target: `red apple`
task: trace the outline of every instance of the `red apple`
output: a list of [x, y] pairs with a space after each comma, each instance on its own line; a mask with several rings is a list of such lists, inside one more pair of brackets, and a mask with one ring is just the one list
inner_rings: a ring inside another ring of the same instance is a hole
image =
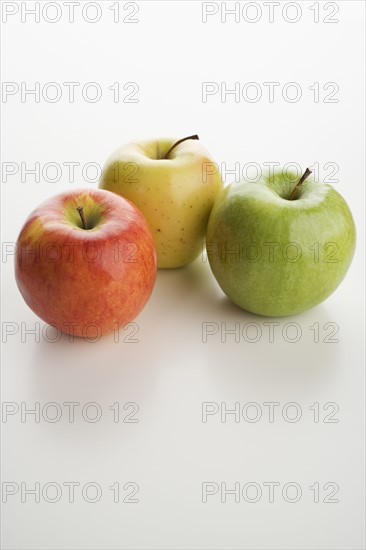
[[28, 306], [44, 321], [69, 334], [91, 338], [117, 330], [136, 317], [150, 296], [156, 277], [157, 266], [154, 242], [148, 225], [142, 214], [131, 202], [111, 192], [103, 190], [80, 189], [60, 194], [45, 201], [32, 212], [21, 230], [17, 244], [15, 260], [15, 274], [18, 287]]

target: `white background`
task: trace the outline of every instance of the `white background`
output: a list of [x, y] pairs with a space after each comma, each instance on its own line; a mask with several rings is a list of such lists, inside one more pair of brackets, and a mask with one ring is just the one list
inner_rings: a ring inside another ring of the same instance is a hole
[[[83, 174], [82, 169], [89, 161], [101, 165], [115, 147], [132, 139], [165, 136], [181, 137], [197, 132], [221, 168], [268, 162], [297, 162], [302, 168], [319, 162], [321, 180], [333, 172], [327, 163], [337, 163], [334, 185], [351, 206], [359, 235], [354, 261], [341, 287], [321, 305], [299, 316], [280, 320], [271, 344], [266, 320], [239, 310], [224, 297], [202, 258], [185, 269], [159, 272], [153, 296], [137, 319], [137, 342], [127, 342], [124, 332], [116, 343], [111, 335], [94, 344], [86, 341], [70, 342], [66, 336], [53, 344], [42, 336], [24, 333], [40, 322], [24, 303], [15, 285], [12, 256], [3, 257], [2, 305], [3, 335], [2, 400], [30, 408], [56, 401], [62, 409], [62, 419], [54, 424], [42, 416], [37, 424], [31, 414], [22, 423], [20, 413], [2, 419], [2, 481], [18, 483], [20, 491], [3, 504], [2, 543], [8, 549], [139, 549], [218, 548], [247, 549], [364, 549], [363, 528], [364, 377], [363, 360], [363, 254], [364, 126], [363, 89], [364, 2], [298, 3], [283, 15], [281, 4], [270, 24], [268, 7], [257, 1], [263, 14], [255, 24], [244, 20], [256, 17], [251, 10], [236, 23], [232, 15], [223, 23], [219, 12], [203, 23], [201, 2], [138, 2], [137, 23], [122, 22], [134, 8], [120, 3], [120, 22], [114, 23], [113, 1], [99, 2], [100, 20], [93, 24], [82, 19], [83, 0], [75, 9], [75, 21], [70, 24], [68, 8], [60, 1], [61, 20], [53, 24], [45, 21], [58, 15], [52, 6], [38, 24], [30, 14], [21, 22], [21, 5], [31, 8], [35, 2], [10, 2], [20, 10], [3, 23], [3, 81], [32, 86], [58, 82], [64, 94], [55, 104], [29, 95], [22, 102], [20, 93], [3, 98], [3, 162], [13, 162], [19, 171], [2, 179], [2, 240], [13, 243], [28, 213], [47, 197], [74, 187], [96, 187], [94, 170]], [[256, 504], [229, 495], [223, 504], [219, 492], [202, 503], [203, 482], [234, 484], [258, 483], [264, 493]], [[218, 412], [202, 422], [202, 402], [226, 403], [228, 408], [255, 401], [263, 416], [256, 424], [228, 415], [223, 423]], [[215, 94], [202, 101], [202, 82], [227, 83], [227, 88], [256, 81], [264, 95], [256, 102]], [[202, 342], [203, 322], [225, 323], [227, 328], [256, 322], [263, 334], [254, 344], [229, 334], [223, 343], [219, 332]], [[20, 483], [29, 487], [54, 482], [64, 489], [56, 504], [28, 495], [22, 503]], [[122, 500], [132, 489], [122, 490], [127, 481], [139, 484], [138, 503], [114, 503], [110, 485], [120, 483]], [[62, 170], [58, 182], [49, 181], [56, 172], [41, 174], [39, 183], [23, 170], [36, 164], [58, 163]], [[80, 91], [87, 82], [100, 83], [102, 98], [93, 104], [83, 98]], [[103, 495], [94, 505], [83, 498], [81, 488], [90, 481], [99, 484]], [[84, 420], [80, 410], [88, 402], [96, 402], [103, 412], [97, 424]], [[291, 503], [282, 497], [283, 485], [296, 482], [303, 490], [299, 502]], [[285, 101], [281, 91], [288, 82], [297, 82], [303, 93], [298, 102]], [[298, 342], [290, 344], [282, 334], [288, 322], [296, 322], [302, 332]], [[297, 423], [283, 419], [282, 410], [295, 401], [302, 414]], [[137, 423], [122, 422], [131, 409], [122, 410], [127, 402], [138, 403]], [[122, 90], [127, 82], [138, 83], [137, 103], [122, 102], [133, 88]], [[64, 82], [79, 82], [74, 103], [70, 103]], [[323, 101], [333, 88], [323, 89], [330, 81], [340, 86], [333, 103]], [[338, 324], [337, 342], [324, 342], [330, 331], [328, 323]], [[74, 503], [70, 503], [65, 482], [78, 482]], [[80, 402], [71, 424], [64, 402]], [[337, 502], [323, 502], [332, 489], [327, 482], [338, 484]], [[271, 504], [265, 482], [280, 482]], [[120, 82], [121, 101], [115, 103], [109, 86]], [[120, 423], [113, 422], [112, 404], [121, 403]], [[277, 402], [274, 421], [269, 423], [267, 402]], [[265, 82], [278, 82], [272, 103]], [[66, 163], [79, 162], [71, 182]], [[313, 323], [320, 323], [320, 342], [314, 342]], [[313, 483], [320, 485], [320, 502], [314, 502]], [[319, 403], [320, 421], [315, 423], [312, 404]], [[331, 418], [339, 422], [323, 422], [336, 405], [340, 410]], [[313, 83], [319, 82], [319, 102], [314, 101]], [[302, 9], [298, 22], [285, 21], [296, 17], [295, 9]], [[319, 8], [319, 23], [314, 22], [316, 3]], [[93, 7], [86, 13], [90, 20], [96, 15]], [[223, 173], [226, 184], [235, 176]], [[324, 23], [327, 16], [339, 22]], [[10, 325], [17, 333], [9, 337]]]

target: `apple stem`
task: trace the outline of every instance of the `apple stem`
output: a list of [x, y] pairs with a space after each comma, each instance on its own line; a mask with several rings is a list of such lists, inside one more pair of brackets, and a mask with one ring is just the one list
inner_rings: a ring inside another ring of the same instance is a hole
[[76, 208], [80, 216], [82, 224], [83, 229], [87, 229], [85, 218], [82, 205], [81, 206], [76, 207]]
[[164, 158], [167, 159], [174, 148], [183, 142], [190, 139], [197, 140], [199, 140], [199, 136], [197, 134], [195, 135], [188, 136], [179, 140], [170, 147]]
[[309, 168], [306, 168], [305, 172], [304, 173], [299, 180], [296, 185], [293, 189], [290, 195], [288, 200], [294, 200], [296, 196], [298, 191], [300, 188], [302, 184], [308, 177], [312, 172]]

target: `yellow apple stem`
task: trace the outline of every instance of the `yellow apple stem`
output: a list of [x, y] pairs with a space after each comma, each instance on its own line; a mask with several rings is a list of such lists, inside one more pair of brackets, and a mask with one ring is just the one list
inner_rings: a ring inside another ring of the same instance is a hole
[[170, 147], [164, 158], [167, 159], [174, 148], [183, 142], [190, 139], [197, 140], [199, 140], [199, 136], [197, 134], [195, 135], [188, 136], [179, 140]]
[[76, 207], [76, 208], [80, 216], [82, 224], [83, 229], [87, 229], [85, 218], [82, 205], [81, 206]]
[[302, 184], [308, 177], [312, 172], [312, 171], [307, 168], [306, 169], [304, 173], [301, 177], [292, 191], [290, 195], [288, 200], [294, 200], [296, 196], [298, 191], [300, 188]]

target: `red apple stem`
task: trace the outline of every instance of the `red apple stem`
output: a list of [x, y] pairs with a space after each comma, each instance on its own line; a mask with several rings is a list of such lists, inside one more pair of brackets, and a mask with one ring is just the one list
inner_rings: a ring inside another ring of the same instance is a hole
[[302, 184], [308, 177], [312, 172], [309, 168], [306, 168], [305, 172], [304, 173], [299, 180], [296, 185], [293, 189], [290, 195], [288, 200], [294, 200]]
[[80, 216], [82, 224], [83, 229], [87, 229], [85, 218], [82, 205], [75, 208], [78, 212]]
[[190, 139], [197, 140], [199, 140], [199, 136], [196, 134], [194, 135], [188, 136], [179, 140], [170, 147], [164, 158], [167, 159], [174, 148], [183, 142]]

